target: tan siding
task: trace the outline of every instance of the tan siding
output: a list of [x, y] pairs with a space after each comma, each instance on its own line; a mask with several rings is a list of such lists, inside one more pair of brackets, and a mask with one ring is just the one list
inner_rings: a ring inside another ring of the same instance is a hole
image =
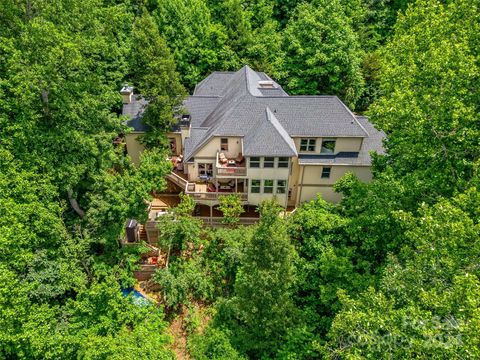
[[[352, 138], [342, 137], [338, 138], [332, 137], [331, 139], [335, 139], [336, 141], [335, 149], [335, 153], [342, 152], [356, 152], [360, 151], [362, 143], [363, 138]], [[301, 138], [293, 138], [298, 153], [310, 154], [314, 153], [318, 154], [321, 152], [321, 148], [322, 138], [316, 138], [316, 147], [314, 152], [300, 152], [300, 148]]]
[[337, 138], [336, 141], [335, 151], [336, 153], [341, 152], [356, 152], [360, 151], [362, 143], [363, 138]]
[[140, 156], [144, 149], [145, 149], [144, 145], [139, 142], [138, 140], [139, 136], [143, 135], [143, 133], [128, 133], [130, 134], [126, 134], [125, 139], [126, 140], [127, 152], [130, 157], [135, 165], [138, 166], [140, 162]]
[[[221, 137], [215, 137], [192, 156], [197, 157], [216, 157], [217, 151], [220, 151], [221, 143]], [[242, 152], [242, 137], [227, 137], [229, 141], [229, 150], [224, 152], [227, 157], [232, 158], [236, 158], [240, 152]]]
[[182, 138], [180, 133], [168, 133], [168, 135], [167, 135], [169, 139], [171, 138], [175, 139], [176, 149], [176, 151], [174, 155], [178, 155], [177, 156], [183, 153], [182, 144]]
[[303, 174], [300, 175], [301, 189], [298, 194], [298, 200], [300, 203], [314, 199], [319, 192], [325, 200], [333, 202], [338, 202], [342, 196], [333, 192], [333, 184], [348, 172], [353, 172], [361, 181], [368, 182], [372, 180], [371, 167], [349, 166], [331, 166], [331, 174], [329, 179], [321, 179], [322, 166], [314, 165], [311, 166], [303, 166]]

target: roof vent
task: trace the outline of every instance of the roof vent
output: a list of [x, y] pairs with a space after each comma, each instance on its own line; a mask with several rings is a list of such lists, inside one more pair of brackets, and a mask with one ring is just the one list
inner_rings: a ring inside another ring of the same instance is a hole
[[258, 81], [258, 88], [267, 89], [271, 89], [275, 88], [275, 84], [274, 81], [270, 80], [261, 80], [263, 81]]

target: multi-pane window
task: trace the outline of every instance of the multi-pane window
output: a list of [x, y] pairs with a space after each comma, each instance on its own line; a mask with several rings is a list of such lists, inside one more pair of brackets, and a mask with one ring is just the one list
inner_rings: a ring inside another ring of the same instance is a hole
[[274, 181], [272, 180], [264, 180], [263, 191], [265, 193], [273, 193], [273, 187]]
[[301, 139], [300, 150], [301, 151], [307, 151], [311, 152], [315, 151], [316, 141], [316, 139], [312, 138], [308, 138], [310, 139]]
[[250, 160], [250, 168], [260, 168], [260, 157], [251, 157]]
[[275, 158], [273, 157], [264, 157], [263, 167], [266, 168], [273, 168], [274, 166], [274, 162]]
[[213, 175], [213, 164], [209, 163], [199, 163], [198, 166], [198, 172], [199, 176], [205, 176], [212, 177]]
[[278, 168], [288, 168], [289, 160], [289, 158], [287, 157], [279, 157], [278, 160]]
[[324, 139], [323, 141], [322, 139], [321, 153], [328, 154], [332, 154], [334, 153], [336, 141], [332, 139]]
[[276, 191], [277, 194], [285, 194], [286, 190], [286, 180], [277, 180], [277, 184]]
[[221, 151], [228, 151], [228, 138], [221, 138]]
[[322, 170], [321, 178], [323, 179], [327, 179], [330, 178], [331, 171], [331, 167], [323, 167]]
[[250, 184], [251, 193], [260, 193], [261, 181], [259, 180], [251, 180], [251, 186]]

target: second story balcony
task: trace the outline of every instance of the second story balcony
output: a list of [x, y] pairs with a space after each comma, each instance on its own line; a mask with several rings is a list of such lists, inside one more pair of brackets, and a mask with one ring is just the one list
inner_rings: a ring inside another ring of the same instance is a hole
[[224, 176], [228, 177], [237, 176], [241, 177], [247, 175], [246, 161], [242, 154], [243, 153], [239, 153], [236, 158], [227, 158], [223, 152], [217, 152], [216, 161], [216, 170], [217, 176], [221, 177]]

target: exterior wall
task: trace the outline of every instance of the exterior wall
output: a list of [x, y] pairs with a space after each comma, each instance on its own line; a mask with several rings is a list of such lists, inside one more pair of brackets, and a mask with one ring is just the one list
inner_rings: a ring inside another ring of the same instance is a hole
[[188, 170], [188, 180], [193, 182], [194, 181], [199, 181], [198, 170], [200, 162], [201, 163], [205, 163], [212, 164], [213, 168], [213, 174], [215, 177], [215, 167], [216, 157], [203, 157], [205, 158], [194, 157], [194, 162], [187, 165], [188, 167], [187, 172]]
[[314, 187], [310, 186], [306, 186], [302, 188], [301, 195], [301, 199], [300, 203], [301, 203], [315, 199], [320, 192], [323, 199], [329, 202], [338, 203], [341, 199], [341, 194], [335, 193], [332, 186], [326, 186], [322, 187], [316, 186]]
[[[342, 137], [331, 137], [330, 139], [336, 139], [335, 149], [335, 153], [342, 152], [356, 152], [360, 151], [362, 144], [363, 138], [359, 137], [355, 138], [355, 137], [350, 138]], [[321, 148], [322, 138], [316, 138], [316, 147], [314, 152], [310, 152], [306, 151], [302, 152], [300, 150], [301, 137], [298, 137], [293, 138], [298, 153], [311, 154], [320, 154]], [[307, 138], [306, 136], [302, 138]]]
[[335, 153], [342, 152], [359, 152], [361, 149], [363, 138], [337, 138], [335, 149]]
[[[139, 142], [138, 138], [144, 134], [143, 132], [133, 132], [126, 134], [125, 138], [128, 156], [129, 155], [134, 163], [137, 167], [139, 165], [141, 153], [145, 150], [145, 146]], [[181, 133], [168, 133], [167, 136], [169, 139], [174, 138], [176, 142], [176, 151], [174, 155], [179, 155], [183, 153], [182, 146]]]
[[185, 143], [185, 139], [189, 137], [190, 137], [191, 127], [192, 126], [185, 127], [187, 126], [181, 126], [180, 129], [181, 139], [182, 149], [181, 149], [183, 154], [184, 153], [184, 149], [183, 147]]
[[[247, 172], [249, 181], [248, 192], [248, 203], [254, 205], [258, 205], [264, 200], [272, 198], [272, 196], [276, 196], [277, 200], [280, 205], [285, 206], [288, 192], [289, 184], [288, 185], [289, 175], [289, 168], [277, 168], [279, 167], [269, 168], [249, 168], [249, 158], [247, 164], [248, 167]], [[276, 180], [287, 180], [287, 186], [285, 194], [276, 194]], [[263, 193], [263, 180], [274, 180], [274, 185], [273, 194], [268, 193], [266, 194]], [[262, 180], [260, 193], [251, 193], [251, 180]], [[277, 157], [275, 164], [277, 167]]]
[[175, 153], [172, 155], [176, 155], [178, 156], [183, 153], [182, 144], [182, 138], [181, 133], [168, 133], [167, 135], [168, 139], [172, 139], [171, 138], [175, 139], [176, 149]]
[[298, 163], [298, 159], [299, 158], [295, 157], [291, 159], [289, 183], [289, 191], [292, 193], [288, 202], [288, 206], [295, 206], [296, 204], [297, 194], [301, 167]]
[[341, 195], [334, 192], [333, 187], [334, 183], [340, 179], [344, 175], [348, 172], [353, 172], [361, 181], [368, 182], [372, 179], [371, 167], [367, 166], [344, 166], [338, 165], [331, 166], [331, 171], [330, 178], [326, 179], [322, 179], [321, 176], [323, 166], [319, 165], [301, 166], [299, 182], [297, 193], [297, 204], [314, 199], [319, 192], [325, 200], [332, 202], [337, 202], [341, 199]]
[[188, 175], [188, 180], [191, 181], [195, 181], [197, 177], [198, 174], [195, 174], [195, 170], [198, 168], [192, 163], [187, 163], [184, 169], [184, 173]]
[[128, 155], [131, 157], [133, 163], [137, 166], [139, 165], [140, 161], [140, 156], [142, 152], [143, 152], [145, 148], [144, 145], [139, 142], [138, 139], [139, 136], [143, 135], [143, 133], [135, 132], [130, 133], [126, 134], [125, 138], [127, 150]]
[[[210, 140], [210, 142], [203, 146], [194, 156], [195, 158], [200, 157], [216, 157], [217, 151], [220, 151], [221, 145], [221, 137], [215, 137]], [[228, 158], [236, 158], [240, 152], [242, 152], [242, 137], [224, 137], [228, 139], [228, 151], [223, 151]]]

